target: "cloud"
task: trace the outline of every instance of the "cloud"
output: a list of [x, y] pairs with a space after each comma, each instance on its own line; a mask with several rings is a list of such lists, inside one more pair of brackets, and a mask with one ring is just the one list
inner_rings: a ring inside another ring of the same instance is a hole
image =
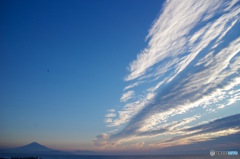
[[[217, 54], [214, 56], [223, 56], [221, 57], [217, 57], [215, 61], [210, 64], [207, 68], [197, 72], [193, 73], [189, 76], [181, 79], [169, 86], [167, 90], [157, 94], [155, 99], [149, 104], [144, 107], [139, 113], [134, 116], [126, 127], [126, 128], [114, 137], [119, 138], [123, 138], [128, 136], [136, 135], [138, 131], [145, 132], [150, 132], [156, 127], [163, 122], [169, 119], [169, 117], [188, 112], [189, 110], [202, 105], [208, 105], [217, 101], [219, 99], [215, 98], [224, 91], [228, 91], [240, 83], [238, 75], [231, 68], [224, 70], [229, 65], [229, 61], [233, 58], [228, 58], [231, 54], [235, 54], [239, 52], [237, 49], [240, 44], [240, 38], [232, 42], [228, 47], [223, 49]], [[217, 74], [216, 75], [215, 71], [220, 73]], [[208, 80], [212, 78], [211, 82]]]
[[[148, 46], [142, 53], [138, 55], [136, 60], [131, 63], [129, 68], [130, 74], [124, 79], [127, 81], [132, 80], [138, 78], [146, 73], [150, 67], [160, 62], [162, 62], [167, 58], [176, 57], [184, 53], [185, 47], [187, 41], [186, 36], [188, 36], [190, 31], [194, 28], [197, 23], [200, 22], [206, 12], [214, 12], [220, 7], [221, 1], [212, 1], [207, 3], [203, 1], [197, 1], [199, 2], [191, 1], [186, 1], [179, 3], [179, 1], [167, 1], [165, 4], [160, 17], [156, 20], [149, 33], [147, 38], [151, 38]], [[182, 67], [186, 66], [188, 61], [194, 56], [192, 54], [191, 58], [185, 58], [186, 63], [182, 63]], [[181, 61], [180, 59], [174, 62], [173, 61], [172, 65], [176, 64]], [[168, 63], [172, 62], [171, 59]]]
[[93, 142], [95, 144], [93, 145], [99, 146], [103, 146], [107, 144], [108, 144], [107, 140], [109, 136], [107, 134], [103, 133], [103, 134], [96, 136], [96, 137]]
[[194, 127], [189, 128], [183, 131], [198, 131], [198, 133], [207, 132], [212, 132], [220, 130], [224, 130], [224, 129], [237, 127], [240, 128], [240, 114], [235, 114], [237, 115], [234, 115], [226, 117], [219, 119], [217, 119], [206, 124], [201, 125]]
[[199, 142], [203, 142], [224, 136], [235, 134], [240, 132], [240, 114], [236, 114], [236, 115], [229, 116], [224, 118], [218, 119], [209, 123], [194, 127], [189, 128], [184, 130], [182, 130], [184, 135], [179, 136], [157, 143], [151, 144], [151, 146], [156, 148], [174, 146], [191, 144]]
[[125, 102], [130, 99], [134, 96], [134, 91], [129, 91], [125, 93], [124, 93], [121, 98], [121, 100], [120, 98], [121, 102]]
[[115, 109], [111, 109], [107, 110], [108, 112], [113, 113], [115, 112]]
[[172, 133], [176, 134], [180, 132], [184, 127], [186, 125], [196, 120], [202, 116], [198, 115], [194, 115], [196, 116], [186, 118], [181, 120], [182, 121], [173, 121], [169, 123], [165, 124], [162, 124], [154, 128], [153, 130], [149, 131], [145, 131], [141, 133], [138, 134], [138, 136], [150, 136], [152, 137], [156, 135], [167, 133]]
[[143, 82], [138, 81], [138, 82], [133, 83], [129, 85], [124, 88], [124, 91], [137, 86]]
[[105, 123], [109, 123], [108, 124], [113, 122], [113, 119], [116, 115], [116, 111], [114, 109], [110, 109], [106, 111], [108, 112], [105, 116], [105, 121], [104, 119]]
[[144, 145], [144, 142], [139, 142], [135, 144], [134, 147], [135, 148], [138, 150], [142, 149]]
[[114, 113], [109, 113], [105, 115], [105, 117], [110, 118], [111, 117], [115, 117], [117, 115]]
[[111, 123], [112, 121], [112, 119], [110, 118], [106, 118], [105, 121], [107, 123]]
[[226, 136], [238, 133], [240, 132], [240, 129], [238, 128], [228, 128], [230, 129], [216, 131], [214, 132], [209, 132], [199, 133], [194, 135], [190, 135], [183, 137], [182, 137], [178, 139], [173, 139], [169, 141], [164, 141], [158, 144], [151, 144], [151, 146], [159, 148], [182, 145], [186, 145], [194, 143], [203, 142], [210, 140], [212, 140], [219, 137]]
[[[122, 143], [141, 138], [150, 138], [166, 134], [171, 134], [177, 136], [183, 132], [183, 128], [187, 128], [197, 120], [201, 121], [202, 115], [197, 114], [195, 110], [199, 109], [204, 113], [216, 112], [239, 101], [240, 77], [240, 40], [238, 28], [240, 27], [240, 9], [238, 1], [224, 1], [218, 0], [206, 1], [202, 0], [198, 1], [191, 0], [181, 1], [176, 1], [166, 1], [160, 15], [155, 21], [148, 34], [148, 45], [137, 57], [129, 66], [129, 73], [125, 78], [125, 82], [133, 81], [131, 85], [126, 86], [124, 90], [132, 89], [122, 95], [120, 100], [125, 103], [121, 109], [117, 111], [116, 115], [107, 126], [116, 127], [123, 126], [122, 130], [110, 135], [107, 139], [108, 142], [121, 144]], [[210, 132], [202, 132], [197, 136], [206, 138], [204, 134], [210, 136], [209, 139], [231, 134], [238, 133], [238, 128], [226, 128], [222, 130], [216, 130], [215, 135]], [[180, 116], [180, 122], [174, 119]], [[188, 136], [189, 140], [194, 140], [192, 136]], [[127, 101], [132, 98], [131, 102]]]

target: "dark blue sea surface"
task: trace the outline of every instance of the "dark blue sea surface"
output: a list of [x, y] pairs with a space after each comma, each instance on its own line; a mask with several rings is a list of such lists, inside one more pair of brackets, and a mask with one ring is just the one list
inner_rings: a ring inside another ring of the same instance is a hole
[[146, 155], [148, 156], [69, 156], [47, 157], [42, 159], [240, 159], [240, 156], [217, 156], [213, 157], [209, 155], [156, 155], [152, 156]]
[[39, 156], [34, 155], [30, 155], [26, 156], [18, 155], [17, 154], [13, 155], [6, 154], [4, 155], [0, 155], [0, 157], [39, 157], [42, 159], [240, 159], [240, 155], [236, 156], [229, 156], [225, 155], [221, 156], [200, 155], [138, 155], [140, 156], [134, 155], [127, 155], [129, 156], [121, 155], [37, 155]]

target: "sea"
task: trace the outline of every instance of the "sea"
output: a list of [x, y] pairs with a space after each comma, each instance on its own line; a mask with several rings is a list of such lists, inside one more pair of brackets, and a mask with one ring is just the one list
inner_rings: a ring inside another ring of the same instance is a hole
[[80, 155], [45, 155], [37, 156], [33, 155], [23, 156], [15, 154], [15, 155], [6, 154], [2, 154], [1, 156], [0, 154], [0, 159], [4, 158], [5, 159], [11, 159], [11, 157], [37, 157], [40, 159], [240, 159], [240, 155], [235, 156], [221, 155], [216, 156], [204, 155], [143, 155], [139, 156], [135, 155], [127, 155], [129, 156], [121, 155]]

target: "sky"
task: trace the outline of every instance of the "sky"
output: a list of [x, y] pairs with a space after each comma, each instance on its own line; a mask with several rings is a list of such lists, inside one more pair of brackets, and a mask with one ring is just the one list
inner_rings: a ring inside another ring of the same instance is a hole
[[26, 1], [9, 0], [0, 2], [0, 121], [0, 147], [12, 147], [24, 145], [34, 141], [52, 148], [63, 150], [87, 150], [111, 152], [119, 152], [143, 154], [152, 154], [164, 152], [172, 153], [178, 151], [186, 152], [190, 150], [194, 151], [206, 149], [231, 149], [240, 148], [240, 29], [240, 1], [236, 0], [229, 1], [219, 0], [206, 1], [182, 0], [162, 1], [158, 0], [118, 1], [103, 0], [77, 1]]

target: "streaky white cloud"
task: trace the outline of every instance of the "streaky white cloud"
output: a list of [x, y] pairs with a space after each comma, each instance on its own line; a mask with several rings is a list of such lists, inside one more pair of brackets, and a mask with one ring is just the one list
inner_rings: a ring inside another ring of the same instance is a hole
[[143, 82], [140, 81], [136, 81], [138, 82], [135, 82], [125, 87], [124, 90], [125, 91], [129, 89], [137, 86], [141, 83]]
[[134, 91], [131, 90], [123, 94], [120, 100], [122, 101], [120, 102], [125, 102], [130, 99], [134, 96]]
[[140, 100], [130, 103], [128, 103], [124, 106], [122, 110], [118, 111], [118, 118], [114, 119], [113, 122], [108, 124], [107, 126], [109, 127], [118, 126], [122, 124], [126, 123], [130, 120], [132, 116], [136, 115], [143, 107], [148, 101], [146, 100]]
[[110, 118], [106, 118], [105, 121], [107, 123], [111, 123], [112, 121], [112, 119]]
[[117, 115], [114, 113], [109, 113], [104, 116], [108, 118], [114, 117]]
[[[174, 85], [169, 93], [165, 93], [165, 95], [159, 99], [160, 101], [156, 102], [148, 112], [145, 109], [144, 113], [146, 113], [139, 118], [138, 117], [138, 121], [131, 123], [129, 126], [134, 128], [137, 128], [142, 131], [150, 131], [160, 124], [166, 120], [171, 116], [173, 116], [177, 114], [181, 114], [185, 113], [191, 109], [203, 105], [208, 105], [217, 101], [222, 92], [231, 90], [232, 88], [240, 83], [239, 77], [236, 76], [234, 70], [236, 70], [238, 66], [233, 63], [236, 67], [232, 67], [227, 70], [223, 71], [226, 66], [235, 54], [239, 52], [238, 47], [239, 49], [240, 43], [240, 38], [234, 41], [226, 48], [222, 49], [219, 53], [215, 55], [217, 60], [213, 62], [206, 68], [200, 71], [195, 73], [188, 77], [182, 79], [182, 82], [177, 83]], [[226, 77], [229, 77], [231, 75], [235, 75], [226, 81]], [[216, 87], [221, 83], [222, 87]], [[214, 74], [215, 71], [222, 73]], [[183, 97], [186, 95], [187, 99]], [[134, 132], [135, 130], [131, 130]], [[211, 81], [208, 80], [211, 79]], [[130, 125], [135, 125], [131, 126]]]
[[[202, 117], [197, 114], [192, 114], [192, 117], [184, 118], [188, 114], [190, 110], [200, 109], [209, 113], [215, 112], [239, 101], [239, 90], [240, 81], [239, 77], [240, 71], [240, 39], [239, 34], [235, 34], [236, 28], [240, 27], [240, 9], [238, 1], [230, 1], [218, 0], [206, 1], [202, 0], [198, 1], [191, 0], [183, 1], [176, 1], [166, 1], [160, 15], [155, 21], [147, 37], [149, 40], [148, 45], [141, 53], [137, 55], [137, 59], [130, 63], [129, 70], [129, 74], [125, 77], [125, 81], [133, 81], [133, 83], [125, 87], [124, 90], [132, 89], [122, 95], [121, 101], [125, 102], [123, 107], [117, 111], [115, 118], [107, 125], [117, 127], [123, 125], [125, 126], [122, 130], [110, 135], [107, 140], [111, 143], [120, 143], [142, 138], [150, 138], [164, 134], [181, 134], [184, 128], [190, 127], [188, 124]], [[227, 134], [224, 130], [216, 132], [217, 136], [208, 134], [213, 138]], [[181, 122], [173, 120], [175, 116], [183, 115], [183, 118]], [[236, 133], [235, 128], [230, 128], [228, 132]], [[133, 94], [136, 98], [128, 102], [129, 99], [133, 99]], [[137, 85], [138, 89], [134, 90]], [[196, 141], [199, 141], [196, 136]]]
[[153, 148], [163, 148], [172, 146], [176, 146], [190, 144], [198, 142], [203, 142], [217, 138], [224, 136], [232, 135], [233, 134], [240, 133], [240, 125], [239, 127], [240, 119], [240, 114], [230, 116], [214, 120], [208, 123], [189, 128], [184, 130], [184, 129], [181, 131], [186, 132], [178, 136], [159, 142], [158, 142], [151, 144], [152, 149]]
[[179, 129], [183, 129], [183, 125], [184, 126], [189, 123], [191, 123], [191, 122], [196, 120], [197, 119], [201, 117], [200, 115], [195, 115], [195, 116], [187, 118], [184, 119], [179, 122], [178, 122], [170, 127], [169, 130], [171, 131], [175, 130], [173, 131], [178, 131]]
[[127, 81], [135, 79], [145, 74], [149, 68], [161, 61], [167, 58], [176, 57], [184, 53], [186, 42], [187, 41], [186, 37], [189, 33], [192, 28], [200, 21], [206, 11], [210, 12], [212, 10], [216, 10], [220, 5], [223, 1], [216, 1], [214, 0], [207, 3], [203, 1], [186, 1], [179, 3], [179, 1], [167, 1], [164, 6], [165, 6], [160, 17], [156, 20], [149, 33], [147, 38], [151, 38], [148, 46], [142, 53], [138, 55], [136, 60], [131, 63], [129, 67], [130, 73], [125, 79]]
[[113, 113], [117, 110], [114, 109], [111, 109], [107, 110], [108, 112]]
[[200, 118], [202, 116], [200, 115], [194, 115], [194, 116], [181, 119], [181, 121], [175, 120], [176, 121], [166, 122], [154, 127], [154, 128], [149, 131], [145, 131], [144, 129], [141, 130], [140, 128], [138, 131], [138, 136], [154, 137], [157, 136], [165, 134], [179, 134], [183, 133], [185, 134], [187, 132], [182, 132], [183, 129], [189, 128], [188, 124]]
[[104, 119], [105, 123], [109, 124], [107, 123], [112, 123], [113, 121], [113, 119], [116, 115], [116, 111], [114, 109], [110, 109], [106, 111], [108, 112], [105, 116], [105, 121]]
[[186, 145], [195, 143], [202, 142], [215, 139], [216, 138], [230, 135], [235, 134], [240, 132], [240, 129], [236, 127], [237, 128], [230, 128], [225, 130], [221, 130], [213, 132], [199, 134], [191, 136], [186, 136], [188, 137], [178, 139], [173, 141], [163, 141], [159, 143], [150, 144], [149, 146], [156, 149], [157, 147], [158, 149], [161, 148], [171, 147], [173, 146]]

